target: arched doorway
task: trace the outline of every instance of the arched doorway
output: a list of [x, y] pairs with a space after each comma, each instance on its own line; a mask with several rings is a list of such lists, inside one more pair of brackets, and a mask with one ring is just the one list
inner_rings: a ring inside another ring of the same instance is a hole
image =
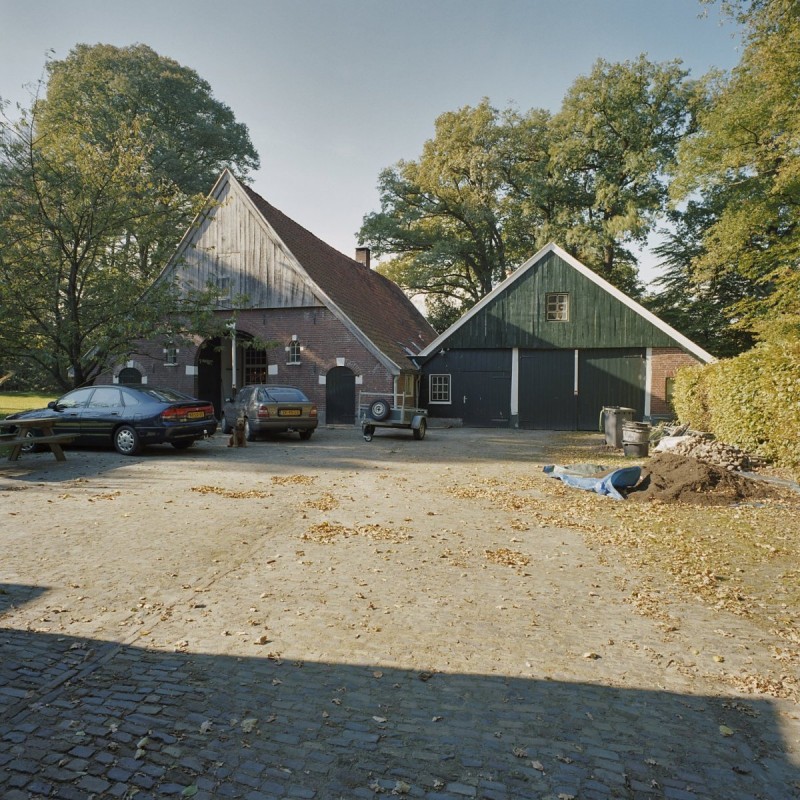
[[142, 375], [141, 371], [133, 367], [125, 367], [118, 373], [118, 383], [121, 384], [133, 385], [142, 383]]
[[351, 369], [341, 366], [337, 366], [328, 371], [326, 378], [326, 424], [346, 424], [353, 425], [355, 421], [355, 375]]

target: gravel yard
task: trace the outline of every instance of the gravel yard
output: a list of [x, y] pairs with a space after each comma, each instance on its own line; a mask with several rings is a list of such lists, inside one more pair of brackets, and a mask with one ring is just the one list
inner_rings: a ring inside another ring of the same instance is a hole
[[499, 430], [432, 429], [421, 443], [406, 432], [380, 432], [367, 444], [355, 429], [320, 429], [308, 443], [287, 437], [230, 449], [221, 434], [185, 452], [156, 447], [133, 459], [102, 451], [70, 450], [63, 464], [45, 452], [0, 465], [0, 795], [6, 798], [57, 797], [366, 797], [388, 794], [435, 798], [783, 798], [800, 796], [798, 502], [791, 492], [724, 507], [617, 501], [567, 487], [542, 473], [543, 464], [583, 461], [619, 465], [624, 459], [604, 451], [601, 435]]

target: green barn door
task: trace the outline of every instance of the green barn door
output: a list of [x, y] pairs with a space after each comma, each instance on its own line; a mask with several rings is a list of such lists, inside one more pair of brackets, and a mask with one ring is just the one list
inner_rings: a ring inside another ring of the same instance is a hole
[[519, 425], [524, 429], [559, 430], [576, 430], [576, 399], [574, 393], [574, 350], [525, 350], [520, 352], [519, 361]]
[[604, 406], [618, 406], [636, 409], [635, 419], [639, 420], [643, 417], [645, 396], [645, 350], [641, 348], [609, 349], [581, 350], [579, 355], [578, 380], [579, 386], [578, 409], [578, 430], [598, 430], [600, 413]]

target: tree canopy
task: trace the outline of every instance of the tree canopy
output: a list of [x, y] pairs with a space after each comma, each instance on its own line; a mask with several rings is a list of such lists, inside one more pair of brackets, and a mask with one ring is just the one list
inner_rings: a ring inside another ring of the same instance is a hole
[[724, 3], [746, 26], [746, 46], [739, 64], [726, 79], [717, 82], [711, 104], [699, 117], [698, 131], [683, 142], [679, 152], [679, 171], [671, 190], [676, 201], [697, 198], [720, 209], [703, 234], [703, 249], [691, 263], [693, 283], [700, 284], [715, 276], [727, 276], [757, 290], [744, 292], [730, 306], [739, 326], [763, 332], [779, 324], [800, 331], [800, 75], [800, 6], [790, 0], [761, 0], [752, 3], [732, 2]]
[[638, 291], [635, 261], [628, 246], [645, 241], [667, 199], [664, 177], [671, 167], [678, 142], [690, 127], [699, 91], [678, 63], [655, 64], [643, 57], [617, 65], [599, 61], [590, 75], [578, 79], [568, 93], [561, 110], [555, 115], [539, 108], [522, 113], [514, 109], [498, 110], [486, 98], [478, 105], [443, 114], [436, 120], [434, 138], [425, 143], [419, 160], [399, 162], [379, 175], [380, 210], [366, 215], [358, 238], [386, 258], [380, 269], [410, 292], [426, 294], [439, 317], [442, 309], [464, 310], [474, 304], [537, 249], [554, 239], [613, 283], [634, 294]]
[[0, 213], [5, 221], [0, 231], [0, 356], [9, 364], [21, 361], [36, 364], [47, 382], [64, 389], [89, 383], [116, 359], [129, 354], [134, 340], [159, 335], [177, 337], [188, 320], [210, 319], [208, 297], [181, 295], [168, 285], [152, 286], [218, 171], [227, 163], [244, 174], [259, 162], [246, 130], [212, 94], [209, 86], [195, 72], [140, 45], [128, 48], [79, 45], [64, 61], [48, 63], [49, 82], [17, 120], [4, 119], [0, 133]]
[[484, 100], [480, 105], [442, 114], [436, 121], [436, 137], [424, 144], [422, 157], [417, 161], [403, 161], [381, 172], [379, 182], [382, 210], [366, 216], [360, 235], [360, 240], [368, 242], [378, 256], [389, 254], [395, 256], [384, 272], [406, 289], [439, 298], [464, 299], [471, 305], [485, 295], [503, 275], [518, 243], [504, 233], [510, 224], [509, 216], [519, 210], [503, 202], [509, 191], [508, 161], [503, 157], [512, 146], [509, 137], [516, 132], [505, 117]]

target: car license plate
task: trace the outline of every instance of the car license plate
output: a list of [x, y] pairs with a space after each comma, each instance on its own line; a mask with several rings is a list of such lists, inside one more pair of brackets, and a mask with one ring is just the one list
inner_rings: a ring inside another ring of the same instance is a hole
[[302, 412], [301, 409], [278, 409], [278, 416], [301, 416]]
[[203, 411], [191, 411], [187, 413], [187, 418], [191, 419], [195, 419], [204, 417], [205, 415]]

